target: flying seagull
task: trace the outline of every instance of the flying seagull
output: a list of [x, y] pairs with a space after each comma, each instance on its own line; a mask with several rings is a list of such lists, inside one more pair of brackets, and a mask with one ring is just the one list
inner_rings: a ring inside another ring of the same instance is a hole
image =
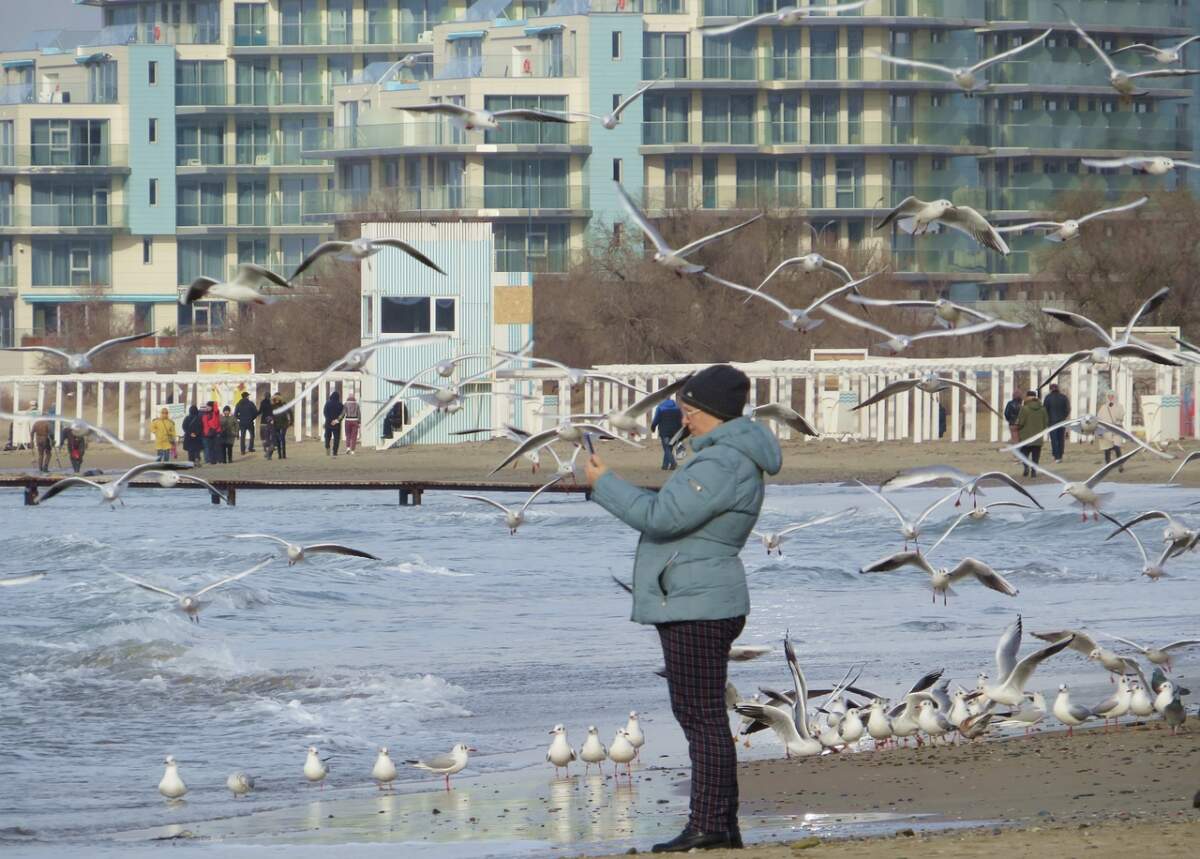
[[276, 542], [284, 546], [289, 566], [304, 561], [310, 555], [322, 553], [327, 554], [336, 554], [363, 558], [377, 561], [382, 559], [364, 551], [333, 543], [321, 543], [304, 546], [292, 543], [273, 535], [258, 533], [231, 535], [236, 539], [264, 539]]
[[576, 423], [569, 420], [563, 420], [555, 427], [530, 435], [499, 464], [488, 475], [492, 476], [520, 457], [559, 441], [579, 447], [584, 445], [584, 435], [589, 433], [601, 439], [616, 439], [632, 446], [639, 446], [634, 442], [624, 439], [593, 423]]
[[630, 95], [621, 100], [610, 113], [602, 115], [584, 111], [568, 111], [567, 115], [597, 120], [606, 130], [613, 130], [620, 124], [621, 116], [625, 109], [647, 91], [654, 87], [661, 79], [647, 82]]
[[805, 19], [812, 16], [834, 16], [841, 12], [849, 12], [863, 8], [866, 4], [866, 0], [856, 0], [856, 2], [818, 6], [787, 6], [740, 21], [733, 24], [711, 27], [700, 27], [700, 31], [703, 37], [717, 37], [727, 35], [747, 27], [757, 27], [769, 24], [781, 26], [790, 26], [798, 24]]
[[1187, 161], [1179, 160], [1164, 156], [1128, 156], [1123, 158], [1111, 159], [1095, 159], [1085, 158], [1081, 161], [1086, 166], [1102, 169], [1116, 169], [1127, 166], [1137, 171], [1141, 171], [1158, 176], [1164, 175], [1177, 167], [1183, 167], [1193, 169], [1200, 169], [1200, 164]]
[[786, 259], [777, 265], [763, 280], [755, 290], [755, 292], [759, 291], [771, 280], [784, 269], [798, 266], [804, 273], [813, 273], [823, 271], [837, 275], [845, 283], [855, 280], [847, 268], [841, 264], [831, 260], [816, 252]]
[[1026, 323], [1014, 323], [996, 319], [992, 319], [956, 328], [930, 330], [911, 335], [898, 334], [887, 329], [882, 326], [857, 317], [844, 311], [832, 304], [826, 304], [822, 306], [823, 312], [846, 323], [885, 336], [886, 340], [876, 345], [893, 353], [901, 352], [920, 340], [936, 338], [981, 334], [998, 329], [1017, 330], [1026, 327]]
[[954, 83], [971, 98], [977, 92], [987, 89], [991, 84], [986, 80], [980, 80], [979, 73], [991, 65], [1009, 61], [1015, 57], [1042, 42], [1053, 32], [1052, 27], [1030, 41], [991, 57], [986, 58], [968, 67], [950, 67], [935, 63], [894, 56], [876, 52], [874, 56], [885, 62], [902, 66], [933, 71], [951, 78]]
[[778, 531], [762, 531], [755, 529], [750, 533], [760, 538], [768, 556], [774, 552], [782, 557], [781, 546], [790, 535], [801, 530], [820, 525], [857, 513], [857, 508], [851, 507], [837, 512], [785, 527]]
[[884, 482], [879, 489], [884, 492], [920, 486], [939, 481], [947, 481], [960, 488], [960, 495], [954, 506], [959, 506], [962, 491], [968, 493], [973, 499], [981, 493], [980, 484], [987, 482], [1003, 483], [1026, 497], [1032, 504], [1041, 509], [1041, 505], [1037, 501], [1021, 484], [1005, 472], [999, 471], [989, 471], [976, 475], [970, 475], [960, 469], [946, 465], [910, 467]]
[[1134, 96], [1146, 94], [1146, 90], [1139, 89], [1137, 80], [1162, 77], [1179, 77], [1200, 74], [1200, 69], [1155, 69], [1130, 73], [1119, 69], [1105, 52], [1080, 25], [1067, 15], [1060, 5], [1060, 11], [1083, 41], [1087, 43], [1109, 70], [1109, 84], [1123, 96]]
[[1200, 645], [1200, 639], [1184, 639], [1175, 641], [1160, 647], [1144, 646], [1126, 638], [1114, 635], [1107, 636], [1139, 651], [1148, 661], [1157, 666], [1163, 666], [1166, 671], [1171, 671], [1171, 651], [1184, 649]]
[[888, 213], [875, 229], [879, 231], [895, 221], [901, 229], [915, 236], [938, 232], [942, 224], [968, 235], [981, 245], [1005, 256], [1011, 251], [1003, 238], [990, 223], [976, 210], [968, 206], [958, 206], [945, 199], [926, 201], [910, 195]]
[[1044, 648], [1033, 653], [1018, 661], [1017, 656], [1020, 647], [1022, 634], [1022, 621], [1019, 615], [1015, 622], [1006, 629], [999, 640], [995, 655], [997, 671], [997, 683], [993, 685], [985, 683], [982, 690], [984, 696], [998, 704], [1013, 706], [1021, 704], [1024, 698], [1024, 688], [1035, 670], [1044, 660], [1073, 645], [1076, 636], [1069, 635]]
[[961, 514], [929, 549], [926, 554], [932, 554], [943, 541], [961, 524], [968, 519], [978, 521], [989, 517], [991, 508], [1012, 507], [1023, 509], [1044, 509], [1039, 505], [1035, 507], [1017, 502], [1000, 501], [973, 508]]
[[1129, 521], [1123, 524], [1114, 519], [1114, 524], [1120, 526], [1105, 539], [1107, 541], [1141, 523], [1158, 519], [1165, 520], [1166, 524], [1162, 533], [1162, 542], [1168, 546], [1169, 552], [1168, 558], [1179, 555], [1196, 545], [1198, 538], [1198, 532], [1188, 528], [1163, 511], [1151, 510], [1139, 514]]
[[422, 252], [406, 241], [396, 238], [386, 238], [374, 239], [362, 237], [349, 241], [330, 240], [322, 243], [303, 259], [290, 276], [289, 280], [294, 280], [323, 256], [334, 253], [337, 259], [351, 262], [364, 261], [388, 248], [400, 250], [427, 267], [445, 276], [446, 272]]
[[164, 488], [175, 488], [181, 481], [194, 483], [207, 489], [212, 495], [229, 504], [229, 497], [206, 480], [189, 473], [182, 473], [174, 471], [163, 471], [158, 474], [158, 484]]
[[1075, 219], [1068, 219], [1062, 222], [1048, 221], [1038, 221], [998, 227], [997, 231], [1001, 233], [1014, 232], [1022, 232], [1035, 229], [1043, 231], [1043, 238], [1049, 241], [1059, 243], [1077, 238], [1080, 233], [1080, 227], [1089, 221], [1102, 216], [1128, 211], [1140, 207], [1148, 201], [1148, 197], [1143, 196], [1133, 202], [1092, 212]]
[[[1143, 543], [1134, 530], [1127, 528], [1124, 532], [1132, 539], [1138, 549], [1143, 561], [1141, 574], [1149, 578], [1151, 582], [1155, 582], [1166, 574], [1164, 566], [1172, 553], [1172, 543], [1167, 543], [1156, 560], [1152, 562]], [[1119, 520], [1103, 512], [1103, 516], [1114, 524], [1120, 525]]]
[[1176, 479], [1184, 468], [1186, 466], [1196, 459], [1200, 458], [1200, 450], [1189, 452], [1184, 458], [1183, 462], [1180, 465], [1173, 473], [1166, 483], [1168, 484], [1173, 484]]
[[790, 330], [805, 333], [810, 332], [823, 324], [825, 320], [820, 318], [814, 318], [811, 314], [831, 300], [854, 290], [859, 286], [874, 277], [878, 272], [873, 272], [860, 279], [847, 282], [817, 298], [804, 308], [791, 308], [778, 299], [766, 293], [760, 292], [761, 287], [754, 289], [734, 283], [714, 275], [710, 272], [704, 271], [703, 276], [723, 286], [748, 294], [749, 298], [758, 298], [778, 308], [785, 314], [786, 318], [779, 320], [779, 324]]
[[561, 114], [528, 108], [517, 108], [494, 111], [475, 109], [447, 102], [446, 101], [400, 108], [409, 112], [426, 113], [448, 117], [453, 124], [466, 130], [500, 130], [502, 120], [519, 120], [568, 124], [574, 121]]
[[1042, 431], [1022, 441], [1004, 448], [1009, 452], [1028, 445], [1058, 429], [1070, 429], [1085, 434], [1093, 434], [1100, 430], [1117, 435], [1143, 450], [1160, 459], [1171, 460], [1175, 458], [1173, 454], [1158, 450], [1147, 444], [1136, 436], [1118, 425], [1103, 421], [1092, 415], [1086, 415], [1076, 418], [1071, 418], [1053, 425]]
[[744, 222], [692, 241], [678, 250], [672, 249], [666, 242], [657, 229], [631, 200], [619, 182], [614, 182], [619, 197], [631, 218], [655, 247], [653, 260], [679, 276], [686, 274], [697, 274], [705, 270], [705, 266], [689, 262], [686, 257], [716, 240], [748, 226], [763, 217], [761, 213]]
[[463, 498], [488, 504], [500, 510], [504, 515], [506, 524], [510, 532], [510, 536], [515, 536], [520, 525], [524, 523], [527, 509], [541, 493], [561, 480], [563, 476], [557, 476], [534, 491], [518, 509], [511, 508], [497, 501], [483, 496], [470, 494], [459, 494]]
[[852, 409], [854, 411], [873, 405], [899, 393], [916, 389], [931, 394], [936, 394], [952, 388], [959, 389], [975, 399], [998, 416], [1003, 417], [990, 403], [971, 387], [957, 380], [938, 376], [931, 371], [919, 377], [894, 381]]
[[1008, 596], [1016, 596], [1018, 592], [1014, 586], [987, 564], [972, 557], [963, 558], [953, 569], [942, 567], [936, 569], [920, 551], [903, 551], [883, 558], [861, 569], [860, 574], [892, 571], [906, 567], [913, 567], [928, 574], [934, 603], [937, 595], [941, 594], [945, 605], [953, 584], [972, 576], [984, 586]]
[[596, 379], [613, 383], [635, 392], [642, 394], [646, 392], [622, 380], [610, 375], [586, 369], [571, 367], [556, 360], [517, 353], [513, 353], [497, 350], [497, 355], [513, 360], [522, 360], [537, 364], [559, 368], [565, 372], [572, 386], [576, 386], [589, 379]]
[[48, 421], [53, 423], [66, 424], [71, 431], [76, 434], [93, 436], [113, 445], [124, 453], [133, 457], [150, 462], [157, 461], [155, 457], [138, 450], [127, 444], [110, 432], [81, 418], [72, 418], [64, 416], [36, 415], [21, 415], [5, 412], [0, 412], [0, 419], [8, 420], [27, 419], [35, 423], [39, 421]]
[[185, 470], [193, 467], [191, 462], [155, 462], [142, 463], [131, 468], [114, 480], [103, 484], [78, 476], [71, 476], [58, 481], [50, 486], [36, 500], [39, 505], [73, 486], [88, 486], [100, 491], [102, 503], [106, 502], [111, 506], [118, 502], [124, 504], [120, 497], [132, 478], [149, 471]]
[[291, 283], [267, 268], [251, 263], [243, 263], [238, 266], [236, 274], [232, 280], [224, 282], [205, 276], [200, 276], [193, 280], [185, 294], [183, 303], [188, 306], [200, 300], [216, 298], [242, 303], [266, 305], [274, 299], [261, 293], [258, 288], [265, 282], [285, 288], [291, 288]]
[[859, 485], [877, 498], [897, 517], [901, 525], [901, 533], [904, 538], [906, 550], [909, 542], [916, 543], [921, 531], [921, 525], [940, 505], [959, 494], [960, 490], [956, 489], [938, 499], [924, 509], [919, 516], [914, 519], [905, 515], [888, 498], [872, 487], [860, 481], [856, 480]]
[[1183, 50], [1186, 46], [1199, 39], [1200, 35], [1193, 35], [1173, 45], [1160, 47], [1140, 42], [1134, 43], [1111, 52], [1110, 57], [1131, 50], [1143, 52], [1159, 63], [1165, 65], [1182, 61]]
[[767, 403], [748, 410], [749, 415], [753, 420], [764, 419], [775, 420], [789, 426], [792, 430], [811, 437], [817, 437], [819, 434], [810, 422], [802, 415], [783, 403]]
[[[1020, 449], [1006, 448], [1011, 451], [1018, 460], [1033, 470], [1034, 474], [1043, 473], [1062, 485], [1058, 498], [1069, 494], [1082, 508], [1081, 516], [1083, 521], [1087, 521], [1087, 512], [1089, 508], [1093, 511], [1095, 521], [1099, 519], [1101, 506], [1111, 499], [1113, 493], [1097, 493], [1095, 488], [1109, 472], [1116, 468], [1121, 468], [1130, 459], [1140, 453], [1140, 448], [1125, 454], [1102, 466], [1084, 482], [1069, 481], [1039, 464], [1033, 463]], [[1029, 444], [1028, 440], [1021, 444]]]
[[906, 299], [880, 299], [856, 294], [847, 296], [848, 301], [862, 306], [925, 309], [933, 310], [934, 323], [943, 328], [953, 328], [968, 316], [982, 322], [994, 321], [995, 317], [943, 298], [932, 300]]
[[271, 563], [273, 559], [269, 558], [248, 569], [210, 584], [193, 593], [183, 594], [150, 584], [121, 573], [117, 572], [117, 576], [145, 590], [168, 597], [176, 601], [178, 609], [186, 614], [192, 622], [199, 624], [199, 614], [204, 605], [199, 598], [214, 589], [246, 577]]
[[108, 339], [96, 345], [81, 353], [71, 353], [49, 346], [17, 346], [1, 347], [3, 351], [26, 352], [41, 352], [59, 357], [66, 361], [68, 373], [83, 373], [92, 370], [92, 359], [105, 350], [120, 344], [133, 342], [154, 336], [155, 332], [151, 330], [145, 332]]

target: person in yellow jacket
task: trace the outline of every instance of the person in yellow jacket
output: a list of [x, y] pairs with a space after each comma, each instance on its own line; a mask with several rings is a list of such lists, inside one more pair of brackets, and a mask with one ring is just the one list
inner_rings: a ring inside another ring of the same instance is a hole
[[157, 461], [164, 462], [170, 461], [173, 448], [175, 447], [177, 437], [175, 423], [169, 416], [168, 408], [161, 408], [160, 416], [152, 421], [150, 427], [155, 442]]

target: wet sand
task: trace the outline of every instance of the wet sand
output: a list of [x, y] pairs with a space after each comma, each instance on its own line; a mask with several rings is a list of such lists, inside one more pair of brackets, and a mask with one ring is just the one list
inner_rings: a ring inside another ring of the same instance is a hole
[[[260, 452], [242, 457], [236, 451], [234, 464], [201, 467], [200, 475], [210, 480], [262, 480], [363, 482], [374, 480], [417, 480], [496, 481], [529, 484], [545, 479], [545, 470], [534, 476], [526, 460], [489, 478], [488, 473], [513, 449], [510, 442], [499, 440], [481, 443], [410, 446], [387, 451], [364, 449], [354, 456], [327, 457], [319, 440], [290, 443], [288, 460], [265, 460]], [[853, 478], [877, 484], [910, 466], [950, 464], [972, 474], [997, 469], [1019, 477], [1022, 471], [1011, 455], [998, 451], [999, 445], [980, 442], [885, 443], [821, 441], [788, 441], [784, 443], [784, 469], [771, 482], [786, 483], [842, 482]], [[601, 446], [600, 453], [619, 474], [643, 485], [658, 485], [668, 473], [660, 471], [661, 449], [657, 439], [651, 439], [642, 450], [611, 442]], [[1131, 461], [1123, 474], [1113, 473], [1109, 479], [1141, 483], [1164, 483], [1182, 460], [1182, 449], [1174, 447], [1175, 461], [1165, 461], [1143, 453]], [[1064, 463], [1053, 468], [1065, 478], [1087, 478], [1104, 462], [1098, 446], [1082, 444], [1067, 447]], [[98, 443], [89, 450], [83, 467], [112, 471], [130, 466], [130, 458]], [[0, 474], [35, 473], [36, 463], [32, 451], [0, 452]], [[1180, 475], [1180, 484], [1200, 487], [1200, 465], [1192, 465]], [[70, 469], [64, 450], [60, 455], [63, 468]], [[134, 443], [149, 452], [149, 445]]]

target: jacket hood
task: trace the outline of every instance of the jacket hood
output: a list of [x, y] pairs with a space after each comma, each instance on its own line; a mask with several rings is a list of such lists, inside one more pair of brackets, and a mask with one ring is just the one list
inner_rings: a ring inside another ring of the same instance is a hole
[[1043, 403], [1039, 400], [1030, 400], [1025, 403], [1024, 406], [1025, 407], [1035, 411], [1044, 409]]
[[692, 441], [693, 450], [698, 452], [711, 445], [727, 445], [741, 452], [767, 474], [774, 475], [780, 471], [782, 464], [782, 455], [778, 442], [774, 436], [763, 424], [755, 422], [746, 417], [741, 417], [723, 423], [712, 431]]

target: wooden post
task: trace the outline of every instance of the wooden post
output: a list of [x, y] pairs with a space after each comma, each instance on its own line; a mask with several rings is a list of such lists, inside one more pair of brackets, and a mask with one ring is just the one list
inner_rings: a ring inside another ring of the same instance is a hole
[[[63, 404], [63, 385], [62, 381], [56, 381], [55, 386], [55, 415], [60, 416], [65, 416], [62, 406]], [[63, 426], [61, 422], [55, 422], [55, 441], [56, 445], [61, 444], [61, 431]]]
[[98, 381], [97, 384], [96, 426], [104, 427], [104, 391], [105, 385], [103, 381]]
[[25, 486], [23, 494], [24, 506], [36, 506], [38, 502], [38, 483], [35, 481], [30, 481]]
[[117, 437], [123, 441], [125, 438], [125, 419], [126, 397], [126, 383], [123, 378], [118, 384], [118, 406], [117, 429]]
[[[293, 431], [294, 439], [298, 442], [302, 441], [304, 436], [304, 415], [310, 396], [306, 396], [295, 407], [298, 411], [293, 414]], [[304, 386], [303, 380], [297, 380], [294, 384], [294, 389], [293, 396], [299, 396]], [[318, 432], [318, 440], [320, 440], [320, 435]], [[317, 407], [319, 412], [320, 406]]]
[[83, 419], [84, 409], [83, 384], [81, 380], [76, 380], [75, 385], [75, 416], [79, 419]]
[[237, 496], [237, 488], [234, 486], [228, 486], [225, 491], [228, 501], [228, 506], [236, 506]]
[[[958, 387], [952, 387], [951, 392], [950, 425], [949, 428], [950, 440], [957, 443], [961, 437], [960, 416], [961, 418], [961, 393]], [[955, 380], [962, 381], [960, 373], [956, 370], [952, 375]], [[968, 403], [973, 406], [974, 400], [968, 396]]]
[[144, 440], [146, 432], [147, 426], [146, 410], [147, 406], [147, 383], [142, 381], [139, 385], [139, 407], [138, 412], [139, 416], [138, 425], [138, 440]]

